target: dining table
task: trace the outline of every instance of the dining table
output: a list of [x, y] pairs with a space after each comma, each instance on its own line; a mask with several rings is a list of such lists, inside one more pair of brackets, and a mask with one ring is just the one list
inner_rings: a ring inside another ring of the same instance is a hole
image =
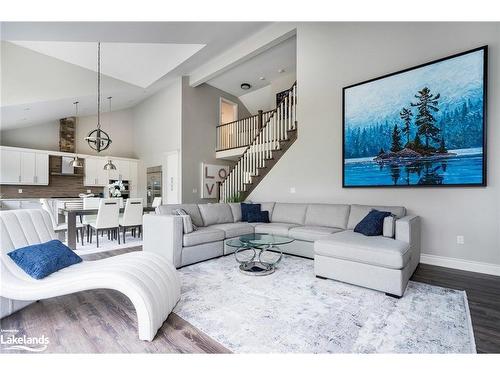
[[[67, 246], [71, 248], [72, 250], [76, 250], [76, 244], [77, 216], [93, 215], [97, 215], [99, 210], [96, 208], [88, 209], [69, 207], [65, 207], [63, 208], [59, 208], [59, 213], [66, 216], [67, 224]], [[143, 212], [146, 213], [155, 212], [155, 207], [143, 207]], [[120, 213], [124, 213], [124, 208], [120, 208]]]

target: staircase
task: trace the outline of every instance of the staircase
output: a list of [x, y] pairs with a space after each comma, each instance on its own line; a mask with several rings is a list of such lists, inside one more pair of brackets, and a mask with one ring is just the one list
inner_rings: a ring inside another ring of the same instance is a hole
[[221, 202], [228, 202], [243, 201], [250, 194], [297, 138], [296, 108], [297, 104], [297, 88], [295, 83], [288, 91], [275, 109], [265, 113], [265, 117], [260, 115], [261, 120], [257, 122], [257, 128], [255, 128], [255, 119], [251, 118], [237, 121], [244, 124], [249, 122], [251, 131], [240, 134], [236, 133], [236, 139], [248, 139], [249, 135], [254, 136], [246, 142], [246, 148], [236, 164], [222, 183], [219, 190]]

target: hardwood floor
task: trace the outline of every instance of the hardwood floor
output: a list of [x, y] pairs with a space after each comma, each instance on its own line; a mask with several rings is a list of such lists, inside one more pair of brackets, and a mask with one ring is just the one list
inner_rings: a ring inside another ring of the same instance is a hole
[[477, 353], [500, 353], [500, 277], [496, 276], [470, 272], [435, 266], [420, 264], [417, 269], [411, 280], [459, 290], [466, 290], [475, 338]]
[[[27, 335], [33, 337], [44, 335], [49, 338], [50, 342], [45, 353], [229, 353], [230, 351], [172, 312], [152, 342], [139, 341], [137, 334], [137, 320], [135, 311], [130, 301], [122, 294], [113, 290], [99, 289], [39, 301], [1, 320], [0, 325], [2, 329], [18, 329], [17, 336]], [[86, 260], [94, 260], [121, 254], [127, 252], [141, 250], [141, 247], [131, 248], [82, 256]], [[11, 350], [6, 351], [0, 345], [0, 353], [15, 353]]]
[[[162, 327], [154, 341], [150, 343], [138, 340], [137, 336], [135, 311], [129, 300], [123, 294], [110, 290], [93, 290], [41, 301], [32, 305], [1, 320], [0, 325], [2, 329], [19, 329], [18, 335], [37, 336], [44, 334], [51, 340], [46, 353], [60, 353], [64, 352], [79, 353], [135, 353], [139, 352], [156, 353], [229, 353], [230, 351], [178, 316], [172, 313]], [[470, 309], [478, 353], [500, 353], [500, 277], [420, 264], [411, 280], [466, 291]], [[132, 248], [83, 256], [87, 260], [93, 260], [141, 249], [141, 247]]]

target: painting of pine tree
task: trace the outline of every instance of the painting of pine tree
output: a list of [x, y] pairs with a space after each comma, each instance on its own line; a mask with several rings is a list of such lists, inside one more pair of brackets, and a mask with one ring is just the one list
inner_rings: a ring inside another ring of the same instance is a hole
[[379, 78], [346, 87], [343, 91], [343, 104], [344, 164], [343, 187], [400, 186], [456, 186], [471, 185], [484, 186], [486, 182], [486, 156], [483, 152], [486, 142], [485, 135], [486, 72], [487, 46], [476, 49]]

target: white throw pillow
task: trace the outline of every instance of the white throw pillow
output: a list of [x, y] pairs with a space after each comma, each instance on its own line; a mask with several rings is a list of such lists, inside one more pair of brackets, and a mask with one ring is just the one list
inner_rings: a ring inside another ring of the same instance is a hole
[[383, 236], [385, 237], [394, 238], [395, 234], [395, 224], [396, 220], [394, 215], [391, 215], [384, 218], [383, 227]]
[[184, 234], [190, 233], [194, 231], [192, 221], [190, 216], [188, 215], [178, 215], [182, 218], [183, 222], [183, 228]]
[[185, 210], [181, 209], [176, 209], [172, 211], [172, 215], [176, 215], [181, 217], [183, 221], [183, 230], [184, 234], [190, 233], [196, 230], [197, 230], [197, 228], [192, 222], [191, 215], [187, 214]]

